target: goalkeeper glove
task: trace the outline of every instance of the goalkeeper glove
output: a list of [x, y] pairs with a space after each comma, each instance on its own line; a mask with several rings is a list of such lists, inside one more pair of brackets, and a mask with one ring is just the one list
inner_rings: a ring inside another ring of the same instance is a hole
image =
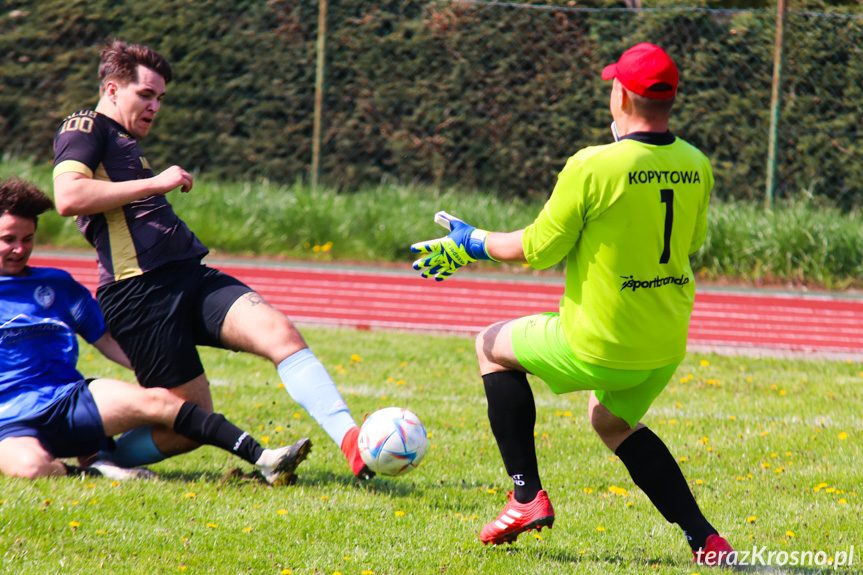
[[443, 281], [460, 268], [479, 259], [492, 260], [486, 249], [487, 231], [478, 229], [443, 211], [439, 211], [435, 216], [435, 222], [448, 229], [450, 233], [445, 237], [416, 243], [410, 246], [412, 251], [425, 256], [413, 262], [413, 268], [421, 271], [422, 277], [427, 278], [434, 276], [436, 281]]

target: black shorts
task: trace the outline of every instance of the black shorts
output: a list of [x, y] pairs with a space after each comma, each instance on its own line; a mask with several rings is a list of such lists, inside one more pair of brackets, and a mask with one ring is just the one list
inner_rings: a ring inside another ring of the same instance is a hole
[[49, 453], [58, 458], [87, 456], [102, 450], [113, 450], [115, 446], [113, 440], [105, 435], [103, 424], [94, 399], [89, 389], [90, 380], [81, 381], [65, 396], [31, 419], [13, 422], [0, 428], [0, 441], [9, 437], [35, 437]]
[[139, 383], [145, 387], [173, 388], [188, 382], [205, 372], [196, 349], [198, 345], [221, 347], [220, 331], [228, 311], [237, 299], [253, 290], [232, 276], [201, 264], [198, 259], [167, 264], [138, 276], [103, 286], [97, 290], [97, 297], [109, 331], [118, 342], [132, 363]]

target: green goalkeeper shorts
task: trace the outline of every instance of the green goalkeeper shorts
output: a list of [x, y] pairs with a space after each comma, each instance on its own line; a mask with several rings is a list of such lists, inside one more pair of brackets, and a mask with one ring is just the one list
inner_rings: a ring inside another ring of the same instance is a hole
[[599, 401], [612, 413], [634, 427], [646, 413], [654, 400], [666, 386], [677, 369], [679, 362], [651, 370], [623, 370], [594, 365], [577, 359], [564, 336], [558, 312], [520, 318], [513, 322], [511, 339], [514, 355], [525, 369], [543, 380], [555, 394], [561, 394], [584, 390], [593, 390]]

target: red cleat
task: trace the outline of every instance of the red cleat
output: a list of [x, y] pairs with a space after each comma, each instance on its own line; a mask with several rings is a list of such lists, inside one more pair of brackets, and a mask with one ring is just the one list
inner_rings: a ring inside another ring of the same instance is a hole
[[733, 566], [736, 562], [736, 554], [730, 544], [723, 538], [715, 533], [707, 537], [704, 547], [696, 551], [693, 551], [694, 558], [694, 562], [699, 565], [710, 566]]
[[513, 492], [508, 492], [508, 502], [496, 520], [485, 525], [480, 534], [480, 539], [484, 545], [490, 543], [497, 545], [514, 542], [521, 533], [535, 529], [540, 531], [542, 527], [552, 527], [555, 519], [554, 510], [545, 490], [541, 490], [532, 502], [524, 504], [515, 501]]
[[359, 427], [353, 427], [345, 436], [340, 447], [346, 458], [354, 475], [360, 479], [366, 480], [375, 477], [375, 473], [367, 466], [360, 455], [357, 441], [360, 429]]

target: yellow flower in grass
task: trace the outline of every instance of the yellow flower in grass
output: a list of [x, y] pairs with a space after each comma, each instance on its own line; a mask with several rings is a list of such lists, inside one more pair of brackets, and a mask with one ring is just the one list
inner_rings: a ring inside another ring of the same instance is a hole
[[841, 432], [838, 434], [838, 438], [841, 440], [846, 440], [848, 436], [846, 432]]
[[352, 354], [350, 358], [353, 361], [358, 363], [362, 361], [362, 359], [359, 355], [355, 354]]
[[597, 526], [596, 529], [597, 531], [604, 532], [605, 530], [606, 529], [602, 526]]
[[196, 498], [196, 493], [192, 492], [188, 492], [184, 494], [185, 499], [186, 498]]
[[709, 366], [709, 362], [706, 360], [702, 360], [701, 359], [700, 364], [703, 367], [707, 367]]
[[218, 527], [218, 525], [214, 523], [207, 523], [206, 526], [214, 529]]
[[80, 523], [76, 521], [71, 521], [68, 525], [74, 529], [80, 526]]
[[285, 569], [281, 571], [280, 570], [280, 575], [291, 575], [292, 571], [289, 569]]
[[748, 522], [746, 523], [753, 523], [756, 521], [756, 517], [753, 515], [748, 517], [747, 517], [746, 521]]
[[795, 535], [795, 533], [789, 530], [787, 531], [786, 532], [786, 536], [790, 537], [794, 537]]
[[404, 516], [405, 514], [405, 512], [400, 510], [396, 510], [398, 511], [395, 511], [395, 515], [398, 516]]

